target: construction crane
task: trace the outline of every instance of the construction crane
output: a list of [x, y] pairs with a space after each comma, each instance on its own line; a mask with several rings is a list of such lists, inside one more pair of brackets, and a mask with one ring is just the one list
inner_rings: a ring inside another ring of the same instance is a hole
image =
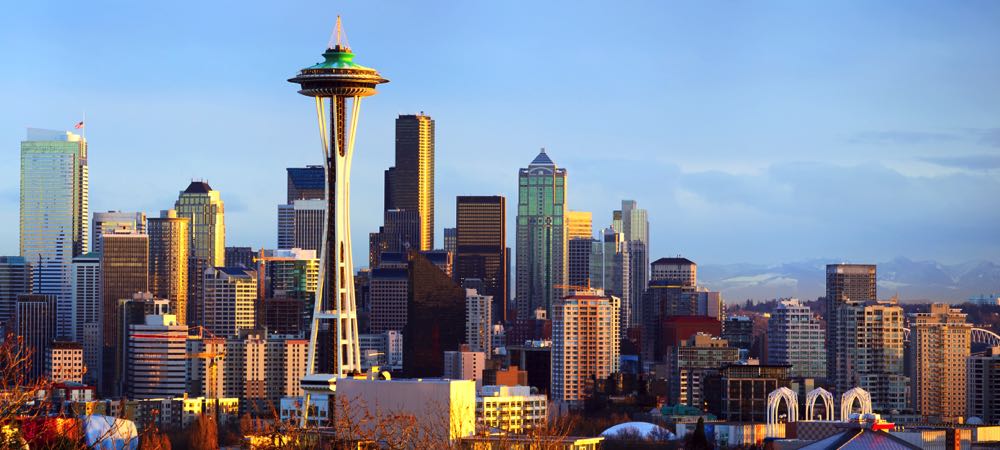
[[[207, 360], [208, 368], [205, 372], [207, 378], [205, 381], [205, 387], [203, 387], [203, 393], [206, 397], [210, 396], [208, 390], [207, 386], [217, 386], [218, 378], [218, 372], [217, 368], [218, 364], [225, 356], [225, 352], [205, 351], [192, 353], [185, 353], [185, 359], [202, 359]], [[204, 342], [206, 334], [210, 339], [217, 340], [219, 339], [210, 331], [204, 328], [204, 326], [198, 325], [190, 328], [190, 330], [197, 330], [196, 336]]]

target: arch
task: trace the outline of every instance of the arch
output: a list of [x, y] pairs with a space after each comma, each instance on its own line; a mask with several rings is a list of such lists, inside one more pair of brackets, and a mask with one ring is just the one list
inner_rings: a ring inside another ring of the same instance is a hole
[[772, 392], [768, 395], [767, 412], [767, 435], [770, 437], [776, 437], [777, 432], [778, 414], [780, 403], [784, 400], [788, 410], [787, 422], [795, 422], [798, 417], [798, 410], [797, 393], [786, 387], [781, 387]]
[[970, 343], [978, 343], [985, 344], [991, 347], [996, 346], [1000, 346], [1000, 335], [989, 330], [981, 328], [972, 328], [970, 335]]
[[856, 400], [860, 403], [862, 415], [872, 413], [872, 406], [870, 394], [859, 387], [855, 387], [843, 393], [841, 401], [841, 420], [845, 422], [849, 421], [850, 414], [852, 405]]
[[805, 420], [809, 421], [814, 420], [813, 413], [817, 400], [822, 399], [824, 407], [824, 420], [830, 421], [834, 420], [834, 401], [832, 393], [820, 387], [813, 390], [807, 393], [805, 408]]

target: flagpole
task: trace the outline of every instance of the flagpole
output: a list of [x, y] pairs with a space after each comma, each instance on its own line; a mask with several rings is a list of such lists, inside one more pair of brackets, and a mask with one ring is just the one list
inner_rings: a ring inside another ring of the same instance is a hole
[[84, 110], [83, 114], [83, 118], [82, 137], [85, 142], [86, 140], [86, 128], [87, 122], [86, 117], [86, 113]]

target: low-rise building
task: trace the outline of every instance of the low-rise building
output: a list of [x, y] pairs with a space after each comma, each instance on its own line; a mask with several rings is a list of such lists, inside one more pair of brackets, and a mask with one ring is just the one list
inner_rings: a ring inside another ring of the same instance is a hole
[[544, 425], [547, 417], [547, 399], [545, 395], [541, 395], [528, 386], [483, 386], [476, 400], [476, 420], [478, 426], [485, 430], [493, 429], [511, 433], [521, 433]]

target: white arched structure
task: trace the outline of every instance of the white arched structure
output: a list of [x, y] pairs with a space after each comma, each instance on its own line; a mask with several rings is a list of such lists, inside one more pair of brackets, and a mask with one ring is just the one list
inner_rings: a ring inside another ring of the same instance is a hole
[[778, 412], [781, 401], [784, 400], [788, 409], [787, 422], [795, 422], [798, 417], [797, 393], [786, 387], [780, 387], [768, 395], [767, 410], [767, 435], [770, 437], [776, 437], [776, 426], [778, 422], [779, 416]]
[[826, 390], [820, 387], [813, 390], [807, 393], [805, 407], [805, 420], [809, 421], [814, 420], [813, 415], [814, 407], [816, 406], [817, 400], [821, 399], [823, 401], [824, 409], [823, 420], [834, 420], [834, 401], [833, 394]]
[[870, 394], [859, 387], [855, 387], [843, 393], [841, 401], [841, 421], [848, 422], [853, 403], [857, 400], [860, 404], [862, 415], [872, 413], [872, 406]]
[[970, 335], [970, 343], [980, 343], [985, 344], [991, 347], [1000, 345], [1000, 335], [997, 334], [989, 330], [981, 328], [972, 328]]

